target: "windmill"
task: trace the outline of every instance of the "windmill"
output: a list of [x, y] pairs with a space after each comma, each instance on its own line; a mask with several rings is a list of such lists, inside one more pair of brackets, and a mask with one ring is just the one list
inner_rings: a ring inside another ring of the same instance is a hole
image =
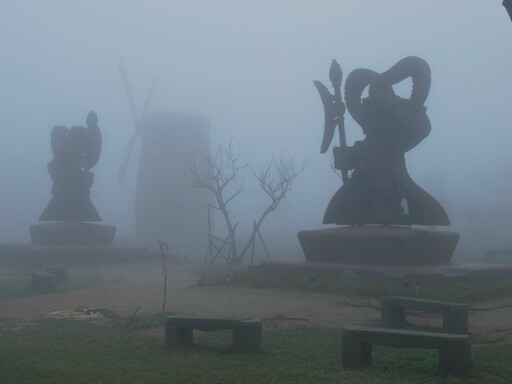
[[137, 140], [140, 144], [137, 183], [135, 195], [135, 237], [138, 242], [154, 245], [156, 241], [163, 241], [168, 243], [174, 251], [203, 250], [207, 239], [207, 205], [211, 198], [206, 191], [194, 188], [191, 179], [183, 173], [183, 164], [193, 156], [199, 158], [198, 153], [209, 154], [209, 121], [201, 115], [188, 113], [148, 113], [156, 85], [153, 79], [140, 115], [138, 115], [131, 87], [123, 63], [119, 62], [119, 69], [124, 88], [128, 99], [134, 124], [134, 132], [129, 142], [119, 170], [118, 179], [120, 185], [123, 183]]

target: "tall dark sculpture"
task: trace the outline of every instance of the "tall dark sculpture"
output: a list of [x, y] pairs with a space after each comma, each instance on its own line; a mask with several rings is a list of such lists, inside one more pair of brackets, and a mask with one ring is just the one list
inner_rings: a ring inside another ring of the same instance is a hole
[[89, 197], [94, 175], [90, 170], [95, 166], [100, 157], [102, 141], [102, 136], [97, 124], [98, 120], [96, 113], [92, 111], [87, 115], [86, 126], [74, 126], [69, 129], [63, 126], [55, 126], [51, 133], [51, 146], [54, 157], [48, 164], [48, 171], [54, 184], [52, 188], [52, 199], [39, 218], [40, 221], [63, 221], [67, 222], [102, 221]]
[[112, 245], [116, 230], [116, 226], [91, 223], [102, 220], [90, 199], [90, 191], [93, 184], [94, 174], [90, 171], [97, 163], [100, 156], [102, 144], [102, 137], [98, 125], [98, 120], [96, 112], [92, 111], [87, 115], [86, 126], [74, 126], [69, 129], [63, 126], [55, 126], [51, 132], [51, 147], [54, 157], [48, 164], [48, 171], [53, 182], [52, 191], [52, 199], [39, 218], [43, 223], [32, 225], [30, 229], [32, 244], [42, 246], [108, 246]]
[[[352, 171], [351, 178], [345, 178], [344, 184], [331, 199], [324, 216], [324, 223], [356, 225], [370, 224], [399, 225], [448, 225], [449, 221], [446, 213], [439, 203], [412, 180], [406, 169], [405, 153], [420, 143], [430, 132], [431, 127], [424, 104], [430, 89], [430, 68], [425, 61], [417, 57], [405, 57], [387, 71], [380, 74], [368, 69], [356, 69], [349, 74], [345, 86], [345, 98], [350, 115], [361, 126], [365, 138], [351, 146], [342, 145], [333, 149], [335, 167], [345, 173]], [[392, 86], [409, 77], [412, 79], [412, 92], [409, 99], [401, 98], [394, 93]], [[338, 107], [337, 119], [341, 122], [343, 118], [339, 113], [345, 109]], [[367, 98], [361, 99], [365, 87], [369, 87]], [[317, 83], [321, 96], [325, 91]], [[323, 150], [327, 149], [324, 139]]]
[[[333, 228], [299, 231], [298, 237], [307, 260], [353, 264], [379, 264], [396, 265], [445, 264], [449, 262], [459, 239], [457, 232], [411, 228], [412, 225], [436, 226], [450, 223], [445, 211], [438, 202], [411, 179], [406, 168], [405, 153], [412, 149], [428, 136], [431, 128], [424, 104], [429, 93], [431, 80], [429, 65], [419, 57], [405, 57], [382, 74], [368, 69], [356, 69], [349, 74], [345, 84], [346, 109], [341, 97], [342, 70], [334, 59], [330, 71], [330, 78], [334, 91], [333, 95], [323, 83], [314, 81], [325, 109], [325, 124], [321, 153], [326, 152], [338, 126], [340, 145], [333, 149], [334, 166], [341, 171], [343, 184], [330, 201], [324, 216], [323, 224], [338, 224]], [[362, 130], [365, 137], [351, 146], [346, 146], [344, 124], [345, 108]], [[393, 86], [410, 77], [412, 81], [412, 92], [410, 98], [401, 98], [394, 93]], [[368, 89], [368, 97], [362, 98], [364, 89]]]

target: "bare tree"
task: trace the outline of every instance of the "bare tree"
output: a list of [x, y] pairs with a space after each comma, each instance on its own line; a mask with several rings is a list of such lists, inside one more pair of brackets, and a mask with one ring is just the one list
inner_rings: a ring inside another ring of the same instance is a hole
[[200, 167], [195, 160], [190, 163], [185, 163], [186, 173], [193, 178], [193, 184], [195, 188], [205, 188], [211, 191], [214, 195], [217, 206], [223, 217], [228, 231], [228, 238], [231, 246], [227, 262], [231, 265], [237, 258], [237, 253], [235, 237], [236, 224], [232, 223], [228, 206], [243, 190], [243, 181], [240, 176], [240, 171], [248, 167], [248, 164], [241, 161], [240, 152], [234, 149], [232, 138], [226, 146], [219, 146], [214, 156], [208, 156], [203, 160], [203, 164]]
[[[258, 172], [254, 169], [251, 170], [254, 177], [259, 183], [261, 189], [268, 197], [270, 201], [261, 214], [258, 220], [254, 221], [253, 229], [250, 237], [245, 246], [240, 254], [240, 262], [242, 261], [251, 246], [254, 253], [254, 244], [261, 225], [267, 216], [276, 209], [292, 188], [292, 183], [297, 176], [305, 170], [307, 164], [303, 164], [297, 171], [292, 159], [287, 160], [282, 157], [277, 161], [273, 159], [268, 163], [260, 168]], [[251, 260], [252, 261], [254, 255], [253, 253]]]
[[214, 195], [217, 206], [215, 208], [221, 212], [225, 222], [228, 234], [221, 247], [217, 247], [217, 254], [210, 260], [211, 264], [221, 252], [225, 244], [229, 242], [230, 248], [226, 260], [229, 265], [241, 264], [249, 249], [252, 249], [252, 259], [254, 255], [254, 246], [257, 235], [262, 240], [260, 228], [266, 217], [276, 209], [292, 188], [292, 181], [305, 169], [306, 163], [296, 171], [293, 161], [282, 158], [278, 160], [272, 160], [257, 171], [253, 168], [251, 173], [259, 183], [260, 187], [270, 200], [258, 219], [254, 221], [251, 235], [240, 253], [237, 252], [235, 231], [238, 223], [233, 223], [228, 208], [228, 204], [238, 197], [243, 190], [243, 180], [241, 171], [248, 168], [248, 164], [241, 161], [240, 152], [234, 149], [232, 138], [226, 146], [219, 146], [215, 156], [207, 156], [201, 167], [194, 161], [185, 164], [186, 172], [193, 180], [194, 187], [209, 189]]

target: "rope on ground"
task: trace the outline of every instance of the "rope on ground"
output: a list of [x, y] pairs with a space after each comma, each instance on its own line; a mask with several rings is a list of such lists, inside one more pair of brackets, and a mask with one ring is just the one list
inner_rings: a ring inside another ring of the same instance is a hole
[[[44, 311], [43, 314], [45, 318], [54, 319], [81, 320], [95, 320], [108, 318], [115, 321], [115, 323], [121, 327], [126, 328], [132, 325], [135, 321], [139, 321], [141, 311], [140, 306], [136, 308], [133, 314], [130, 318], [125, 318], [118, 315], [109, 309], [105, 308], [97, 308], [79, 307], [72, 310], [67, 309], [61, 310], [52, 310]], [[122, 321], [127, 321], [127, 324], [122, 324]]]
[[373, 309], [378, 311], [382, 310], [378, 307], [366, 304], [361, 304], [352, 302], [346, 299], [344, 302], [352, 306], [362, 308], [368, 308]]

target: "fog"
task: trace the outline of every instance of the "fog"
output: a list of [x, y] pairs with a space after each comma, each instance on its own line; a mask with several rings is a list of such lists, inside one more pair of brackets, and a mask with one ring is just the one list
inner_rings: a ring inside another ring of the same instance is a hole
[[[245, 159], [257, 165], [274, 155], [293, 158], [297, 164], [307, 161], [309, 165], [296, 181], [288, 198], [263, 228], [281, 228], [284, 239], [294, 239], [296, 230], [322, 227], [323, 210], [341, 182], [330, 168], [331, 153], [319, 154], [323, 127], [323, 108], [312, 81], [317, 79], [327, 84], [330, 61], [337, 58], [346, 77], [351, 70], [361, 67], [383, 72], [404, 56], [422, 56], [432, 67], [432, 88], [425, 106], [432, 125], [432, 134], [406, 155], [411, 178], [444, 204], [455, 227], [465, 231], [473, 216], [464, 218], [460, 211], [477, 209], [475, 215], [495, 228], [492, 212], [512, 212], [511, 150], [512, 92], [512, 24], [500, 1], [462, 0], [420, 2], [407, 0], [236, 1], [92, 0], [87, 2], [56, 0], [34, 1], [3, 1], [0, 9], [0, 242], [29, 241], [28, 227], [35, 222], [50, 199], [51, 182], [45, 166], [52, 158], [49, 140], [53, 125], [84, 125], [88, 110], [96, 110], [103, 136], [103, 153], [94, 171], [95, 177], [91, 198], [105, 223], [117, 225], [119, 237], [130, 236], [133, 231], [133, 206], [137, 169], [137, 150], [128, 169], [124, 185], [118, 186], [117, 175], [127, 144], [133, 132], [133, 122], [118, 70], [119, 59], [125, 63], [139, 110], [143, 105], [153, 75], [158, 81], [150, 112], [186, 112], [201, 114], [209, 118], [212, 149], [233, 137]], [[246, 190], [232, 210], [236, 221], [249, 225], [264, 204], [264, 197], [247, 177]], [[347, 113], [345, 117], [348, 144], [360, 139], [363, 133]], [[409, 95], [405, 85], [397, 91], [402, 95]], [[495, 241], [508, 240], [505, 230], [503, 235]], [[512, 224], [508, 215], [500, 222]]]

